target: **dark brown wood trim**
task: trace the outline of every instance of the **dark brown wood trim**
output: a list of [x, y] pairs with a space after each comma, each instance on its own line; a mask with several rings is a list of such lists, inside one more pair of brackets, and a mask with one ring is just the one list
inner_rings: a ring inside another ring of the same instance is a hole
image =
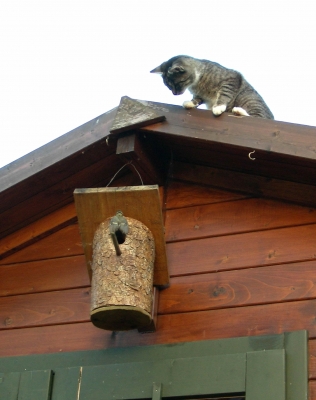
[[216, 168], [180, 162], [175, 162], [173, 168], [173, 177], [178, 180], [209, 185], [218, 188], [243, 193], [258, 197], [263, 197], [290, 202], [302, 205], [316, 207], [316, 185], [310, 185], [302, 183], [272, 178], [236, 171]]
[[219, 117], [215, 117], [210, 110], [206, 110], [194, 109], [186, 110], [178, 106], [172, 106], [165, 104], [146, 102], [149, 108], [165, 110], [166, 121], [145, 127], [141, 129], [143, 131], [163, 134], [185, 139], [194, 139], [195, 142], [223, 144], [238, 147], [242, 147], [274, 154], [291, 156], [293, 159], [300, 158], [316, 161], [316, 152], [315, 141], [316, 127], [307, 126], [259, 118], [249, 117], [237, 117], [225, 112]]
[[122, 162], [127, 163], [128, 168], [140, 178], [140, 184], [151, 185], [163, 185], [166, 178], [167, 166], [168, 159], [162, 151], [158, 152], [154, 152], [149, 148], [147, 148], [145, 139], [141, 136], [134, 133], [118, 138], [116, 153], [122, 161]]
[[[109, 134], [109, 129], [116, 113], [117, 107], [112, 110], [104, 114], [61, 136], [49, 143], [41, 147], [0, 169], [0, 191], [2, 192], [15, 185], [48, 168], [57, 163], [62, 162], [68, 157], [72, 156], [76, 153], [84, 154], [87, 147], [104, 138]], [[60, 181], [61, 176], [57, 177]]]

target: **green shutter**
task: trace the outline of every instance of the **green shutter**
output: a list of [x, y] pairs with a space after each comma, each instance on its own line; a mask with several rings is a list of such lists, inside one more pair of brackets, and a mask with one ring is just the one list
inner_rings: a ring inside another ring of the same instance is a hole
[[54, 378], [52, 396], [52, 400], [73, 400], [71, 399], [77, 400], [78, 393], [80, 388], [81, 377], [81, 373], [82, 367], [72, 367], [70, 368], [56, 368], [54, 371]]
[[0, 387], [0, 399], [3, 400], [51, 400], [51, 393], [53, 378], [53, 374], [51, 370], [45, 370], [43, 371], [26, 371], [19, 373], [6, 373], [0, 375], [1, 380]]
[[19, 385], [21, 373], [17, 372], [16, 373], [12, 372], [14, 373], [1, 373], [0, 376], [0, 400], [16, 400], [18, 397]]
[[308, 335], [305, 330], [277, 335], [215, 340], [168, 345], [146, 346], [71, 353], [4, 358], [0, 359], [0, 400], [63, 400], [152, 399], [157, 400], [169, 397], [191, 397], [219, 395], [245, 395], [247, 400], [308, 400], [308, 360], [307, 345]]
[[285, 350], [266, 350], [268, 351], [251, 352], [247, 353], [246, 393], [246, 400], [265, 400], [269, 399], [278, 400], [286, 400], [285, 394], [286, 386], [286, 378], [285, 374], [286, 370], [285, 361]]
[[202, 357], [194, 357], [171, 359], [140, 363], [112, 364], [104, 366], [83, 367], [80, 395], [79, 400], [128, 399], [147, 399], [152, 397], [153, 382], [160, 382], [163, 388], [161, 397], [206, 395], [217, 393], [232, 393], [245, 391], [245, 379], [246, 357], [244, 353], [226, 355]]

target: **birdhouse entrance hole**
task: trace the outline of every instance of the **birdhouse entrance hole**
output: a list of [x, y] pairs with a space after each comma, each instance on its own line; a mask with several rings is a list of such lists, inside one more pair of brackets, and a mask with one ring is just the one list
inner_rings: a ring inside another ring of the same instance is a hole
[[122, 235], [120, 231], [116, 231], [118, 232], [115, 232], [116, 237], [118, 242], [118, 244], [123, 244], [125, 241], [125, 236]]

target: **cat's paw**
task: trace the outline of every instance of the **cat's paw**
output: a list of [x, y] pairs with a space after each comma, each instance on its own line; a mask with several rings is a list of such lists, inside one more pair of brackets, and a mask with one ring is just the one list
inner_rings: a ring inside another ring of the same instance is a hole
[[184, 101], [183, 106], [184, 108], [189, 109], [195, 108], [198, 106], [191, 101]]
[[223, 105], [213, 106], [212, 109], [213, 114], [217, 116], [222, 114], [226, 109], [226, 105], [222, 104]]
[[247, 111], [240, 107], [235, 107], [232, 109], [232, 113], [235, 115], [240, 116], [249, 116], [249, 113], [248, 115]]

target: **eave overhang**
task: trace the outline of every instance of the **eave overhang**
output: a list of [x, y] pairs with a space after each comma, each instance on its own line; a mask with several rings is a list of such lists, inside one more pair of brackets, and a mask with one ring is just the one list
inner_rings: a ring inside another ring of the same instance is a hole
[[[119, 106], [12, 163], [0, 169], [0, 237], [3, 237], [73, 201], [73, 192], [75, 188], [105, 186], [122, 165], [132, 162], [144, 174], [144, 184], [163, 184], [168, 172], [172, 174], [170, 167], [174, 161], [207, 167], [217, 172], [210, 174], [210, 185], [218, 186], [222, 181], [224, 186], [232, 190], [251, 191], [258, 196], [262, 195], [316, 207], [316, 143], [316, 128], [307, 126], [249, 117], [238, 117], [225, 113], [219, 117], [214, 117], [211, 111], [198, 109], [186, 110], [178, 106], [146, 101], [134, 100], [123, 97]], [[118, 112], [124, 102], [137, 109], [138, 124], [131, 120], [117, 129]], [[130, 170], [136, 174], [135, 169], [129, 164]], [[282, 197], [285, 187], [287, 193]], [[117, 184], [113, 181], [112, 186]]]

